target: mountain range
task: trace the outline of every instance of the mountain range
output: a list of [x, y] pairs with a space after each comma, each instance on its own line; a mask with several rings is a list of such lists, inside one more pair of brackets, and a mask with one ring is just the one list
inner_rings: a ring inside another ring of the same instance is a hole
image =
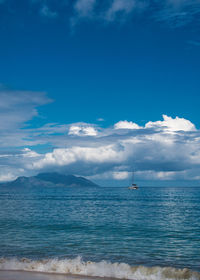
[[22, 176], [13, 181], [4, 183], [1, 183], [1, 186], [8, 187], [23, 187], [21, 186], [28, 187], [42, 186], [47, 187], [55, 186], [62, 187], [97, 187], [98, 185], [87, 179], [83, 177], [80, 177], [72, 175], [65, 175], [54, 172], [52, 173], [41, 173], [35, 176], [28, 177]]

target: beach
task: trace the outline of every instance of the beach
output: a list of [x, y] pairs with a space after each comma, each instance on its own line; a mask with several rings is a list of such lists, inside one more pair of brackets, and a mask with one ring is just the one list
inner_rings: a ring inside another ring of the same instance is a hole
[[[17, 270], [0, 270], [0, 280], [103, 280], [101, 279], [108, 280], [128, 279], [135, 280], [149, 280], [153, 279], [160, 280], [174, 280], [178, 279], [191, 280], [200, 280], [200, 273], [196, 272], [186, 269], [175, 269], [170, 267], [166, 268], [155, 267], [153, 268], [141, 267], [139, 268], [134, 268], [132, 274], [126, 275], [120, 274], [122, 275], [115, 275], [118, 277], [103, 277], [95, 276], [95, 272], [93, 272], [94, 276], [86, 275], [81, 275], [65, 273], [61, 273], [53, 272], [54, 273], [46, 272], [29, 271]], [[98, 276], [98, 271], [96, 273]], [[102, 273], [103, 275], [103, 270]]]
[[[84, 276], [70, 275], [59, 274], [53, 273], [55, 274], [36, 272], [18, 271], [8, 271], [4, 270], [6, 271], [0, 271], [0, 280], [88, 280], [86, 279], [93, 280], [98, 280], [102, 278], [96, 277], [88, 277]], [[106, 278], [108, 280], [112, 278]]]
[[79, 280], [85, 279], [80, 277], [81, 278], [76, 277], [63, 275], [57, 274], [53, 274], [35, 272], [19, 271], [0, 271], [0, 280], [28, 280], [26, 279], [33, 280], [68, 280], [81, 279]]

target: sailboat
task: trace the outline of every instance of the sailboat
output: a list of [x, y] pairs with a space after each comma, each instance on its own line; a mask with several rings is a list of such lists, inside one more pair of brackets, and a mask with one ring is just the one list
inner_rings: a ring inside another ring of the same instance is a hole
[[139, 188], [137, 184], [134, 183], [134, 170], [132, 173], [132, 183], [130, 187], [129, 185], [129, 189], [133, 190], [137, 190]]

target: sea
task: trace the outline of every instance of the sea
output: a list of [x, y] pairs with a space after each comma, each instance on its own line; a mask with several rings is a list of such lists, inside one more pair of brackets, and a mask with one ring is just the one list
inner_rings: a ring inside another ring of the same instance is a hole
[[30, 188], [20, 187], [0, 188], [0, 271], [19, 271], [40, 272], [52, 274], [80, 275], [88, 277], [100, 277], [122, 279], [147, 280], [168, 279], [200, 279], [200, 187], [141, 187], [137, 190], [130, 190], [124, 187], [66, 188], [67, 187], [40, 187]]

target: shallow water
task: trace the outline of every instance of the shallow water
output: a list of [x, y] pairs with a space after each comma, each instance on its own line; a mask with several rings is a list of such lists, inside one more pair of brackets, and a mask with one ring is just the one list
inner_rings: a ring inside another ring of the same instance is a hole
[[[0, 269], [10, 269], [13, 264], [19, 262], [19, 258], [28, 258], [29, 262], [47, 259], [54, 261], [64, 261], [66, 265], [69, 260], [77, 262], [77, 256], [82, 256], [80, 263], [91, 261], [99, 264], [103, 259], [107, 265], [115, 262], [128, 264], [132, 266], [149, 267], [167, 267], [182, 268], [186, 267], [196, 271], [200, 271], [200, 188], [196, 187], [142, 187], [136, 191], [131, 191], [125, 188], [55, 188], [15, 188], [7, 189], [0, 187], [0, 258]], [[13, 262], [9, 263], [11, 258]]]

